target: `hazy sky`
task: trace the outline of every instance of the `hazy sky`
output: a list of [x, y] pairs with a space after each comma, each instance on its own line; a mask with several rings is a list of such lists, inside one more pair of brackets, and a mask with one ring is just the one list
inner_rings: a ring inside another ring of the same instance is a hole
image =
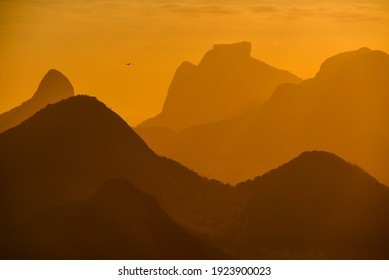
[[[134, 125], [160, 111], [175, 69], [184, 61], [190, 61], [197, 64], [205, 52], [216, 43], [231, 43], [241, 41], [252, 41], [252, 56], [276, 67], [288, 70], [303, 78], [308, 78], [314, 75], [325, 58], [340, 52], [356, 49], [364, 46], [389, 52], [389, 0], [347, 0], [317, 1], [299, 0], [292, 1], [280, 0], [237, 0], [217, 1], [189, 0], [185, 1], [119, 0], [114, 1], [62, 0], [0, 0], [0, 112], [6, 111], [32, 96], [44, 74], [51, 68], [58, 69], [70, 79], [77, 93], [84, 93], [96, 96]], [[131, 67], [124, 65], [132, 61]]]

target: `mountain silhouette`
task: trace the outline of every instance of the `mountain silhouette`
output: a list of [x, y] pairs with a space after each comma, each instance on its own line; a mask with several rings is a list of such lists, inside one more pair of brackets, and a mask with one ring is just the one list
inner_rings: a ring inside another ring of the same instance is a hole
[[245, 259], [278, 258], [353, 258], [387, 258], [387, 243], [388, 189], [361, 169], [346, 162], [335, 155], [324, 152], [307, 152], [279, 168], [253, 180], [238, 184], [235, 188], [200, 176], [174, 161], [157, 156], [133, 130], [116, 114], [95, 98], [87, 96], [75, 96], [46, 107], [19, 125], [0, 134], [0, 222], [2, 229], [0, 236], [0, 250], [2, 259], [200, 259], [233, 257]]
[[237, 115], [246, 109], [265, 101], [279, 84], [288, 82], [297, 83], [301, 81], [298, 77], [286, 71], [279, 70], [251, 57], [251, 44], [246, 42], [232, 44], [216, 45], [205, 54], [198, 66], [185, 61], [177, 70], [172, 81], [161, 113], [154, 117], [145, 121], [138, 126], [143, 127], [160, 126], [178, 130], [194, 125], [231, 118]]
[[23, 102], [20, 106], [16, 107], [11, 110], [0, 115], [0, 132], [4, 131], [17, 125], [28, 118], [47, 105], [65, 99], [74, 95], [74, 90], [70, 82], [63, 74], [56, 70], [50, 69], [40, 83], [34, 95], [27, 101]]
[[91, 197], [83, 201], [56, 206], [37, 213], [23, 223], [19, 223], [15, 228], [10, 244], [14, 258], [21, 259], [198, 259], [219, 258], [223, 255], [211, 251], [201, 242], [187, 232], [166, 215], [152, 196], [142, 193], [124, 180], [117, 179], [105, 182]]
[[118, 116], [95, 98], [86, 96], [75, 96], [44, 108], [29, 119], [19, 125], [0, 134], [0, 218], [7, 224], [11, 224], [32, 214], [59, 204], [70, 203], [86, 199], [95, 192], [98, 186], [111, 179], [120, 178], [125, 179], [141, 190], [156, 197], [163, 209], [175, 220], [183, 224], [202, 226], [214, 222], [216, 209], [231, 188], [219, 182], [202, 178], [192, 171], [171, 160], [157, 156], [131, 128]]
[[296, 158], [276, 169], [269, 172], [262, 176], [238, 185], [237, 190], [253, 189], [249, 199], [238, 220], [237, 225], [228, 231], [236, 238], [242, 238], [248, 244], [244, 253], [247, 258], [258, 258], [261, 252], [279, 252], [277, 256], [268, 255], [267, 258], [279, 258], [284, 254], [283, 258], [316, 259], [387, 259], [389, 255], [389, 227], [387, 220], [389, 213], [389, 189], [358, 167], [350, 164], [333, 154], [316, 151], [302, 153]]
[[202, 175], [233, 184], [256, 176], [278, 166], [306, 150], [323, 150], [330, 151], [352, 162], [357, 163], [382, 182], [389, 184], [389, 177], [386, 167], [389, 163], [389, 129], [389, 81], [386, 76], [389, 70], [389, 55], [381, 51], [364, 48], [339, 54], [326, 60], [315, 77], [305, 81], [298, 85], [288, 83], [278, 86], [268, 101], [249, 110], [239, 116], [232, 119], [191, 127], [182, 131], [175, 132], [152, 127], [135, 129], [157, 154], [177, 160]]

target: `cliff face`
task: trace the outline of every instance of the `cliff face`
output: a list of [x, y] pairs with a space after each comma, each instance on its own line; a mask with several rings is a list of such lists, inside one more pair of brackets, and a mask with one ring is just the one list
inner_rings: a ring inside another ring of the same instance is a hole
[[187, 62], [183, 63], [177, 70], [171, 84], [161, 113], [139, 125], [143, 127], [160, 126], [179, 130], [187, 127], [230, 118], [239, 114], [243, 109], [257, 105], [269, 97], [274, 89], [280, 84], [289, 82], [299, 83], [300, 79], [288, 72], [279, 70], [251, 57], [251, 44], [246, 42], [231, 44], [215, 45], [212, 50], [208, 51], [198, 65]]

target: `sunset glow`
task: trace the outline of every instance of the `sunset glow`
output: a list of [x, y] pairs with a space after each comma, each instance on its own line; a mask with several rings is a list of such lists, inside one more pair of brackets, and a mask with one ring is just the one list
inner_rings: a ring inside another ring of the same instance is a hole
[[[312, 1], [302, 0], [290, 2], [285, 0], [271, 1], [236, 0], [222, 1], [213, 0], [209, 1], [196, 0], [188, 1], [139, 1], [135, 0], [97, 1], [44, 1], [6, 0], [0, 2], [0, 43], [2, 47], [0, 73], [0, 112], [6, 111], [32, 96], [40, 80], [49, 69], [54, 68], [68, 76], [75, 88], [76, 93], [84, 93], [96, 96], [126, 119], [131, 125], [135, 125], [161, 110], [170, 83], [176, 69], [184, 60], [197, 64], [205, 52], [215, 44], [248, 41], [252, 43], [252, 56], [278, 68], [288, 70], [304, 79], [314, 76], [323, 60], [330, 56], [343, 51], [357, 49], [364, 46], [389, 52], [389, 6], [387, 1], [381, 0]], [[124, 65], [131, 62], [130, 66]]]

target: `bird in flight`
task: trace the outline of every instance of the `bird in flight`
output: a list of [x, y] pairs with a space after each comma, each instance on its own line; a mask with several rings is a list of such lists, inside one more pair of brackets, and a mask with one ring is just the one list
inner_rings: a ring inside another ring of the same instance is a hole
[[127, 63], [126, 65], [131, 65], [131, 63]]

